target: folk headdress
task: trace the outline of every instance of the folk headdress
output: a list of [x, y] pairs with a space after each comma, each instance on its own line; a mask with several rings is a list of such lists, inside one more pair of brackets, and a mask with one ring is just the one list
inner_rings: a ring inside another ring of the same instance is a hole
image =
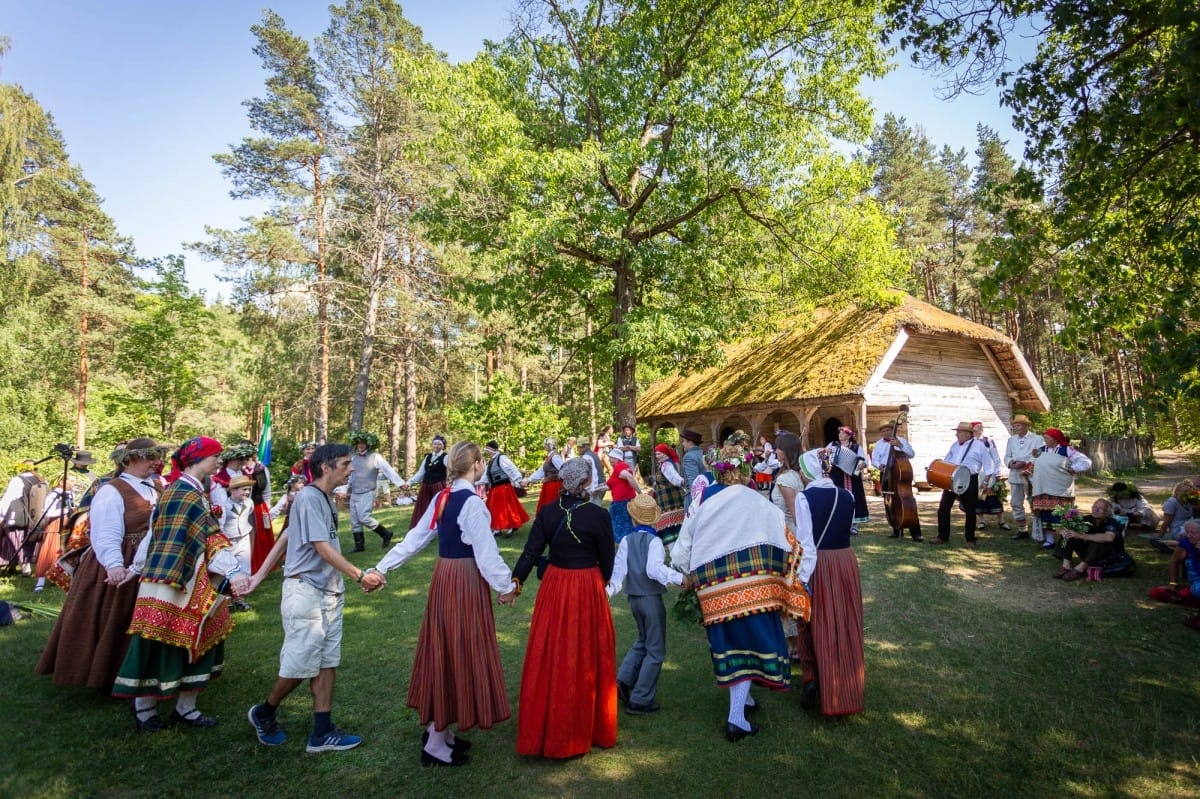
[[[220, 455], [224, 449], [218, 440], [202, 436], [190, 439], [182, 444], [176, 452], [171, 455], [172, 469], [167, 478], [168, 483], [173, 482], [189, 467], [211, 456]], [[130, 441], [130, 446], [137, 441]]]
[[654, 452], [662, 454], [674, 463], [679, 464], [679, 458], [678, 454], [674, 448], [664, 443], [660, 443], [655, 446]]
[[374, 450], [378, 447], [379, 441], [378, 437], [373, 433], [360, 429], [356, 429], [350, 433], [349, 440], [352, 445], [364, 442], [369, 450]]

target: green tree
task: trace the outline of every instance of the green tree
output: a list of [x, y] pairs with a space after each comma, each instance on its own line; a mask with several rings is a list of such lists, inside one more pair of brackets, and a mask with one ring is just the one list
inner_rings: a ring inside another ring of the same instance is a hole
[[[869, 107], [856, 91], [860, 80], [885, 70], [874, 7], [839, 1], [819, 6], [794, 0], [782, 2], [559, 2], [523, 2], [514, 34], [444, 81], [432, 58], [416, 65], [441, 124], [439, 144], [451, 156], [453, 185], [428, 216], [440, 235], [468, 246], [481, 279], [472, 286], [484, 315], [499, 307], [530, 323], [531, 336], [611, 364], [613, 405], [620, 421], [634, 420], [639, 365], [662, 370], [699, 368], [717, 357], [713, 339], [725, 337], [747, 303], [769, 305], [782, 287], [790, 300], [827, 292], [832, 283], [852, 290], [894, 280], [894, 262], [875, 204], [861, 199], [867, 172], [834, 152], [832, 141], [862, 139], [869, 126]], [[592, 336], [564, 340], [557, 321], [568, 314], [593, 320]], [[862, 259], [867, 240], [875, 257]]]
[[487, 392], [477, 400], [465, 401], [448, 409], [447, 420], [452, 435], [459, 440], [472, 440], [481, 445], [490, 440], [496, 440], [504, 451], [523, 469], [540, 462], [543, 453], [542, 444], [546, 436], [563, 437], [568, 429], [568, 421], [558, 408], [541, 398], [522, 390], [509, 378], [498, 376], [489, 384]]

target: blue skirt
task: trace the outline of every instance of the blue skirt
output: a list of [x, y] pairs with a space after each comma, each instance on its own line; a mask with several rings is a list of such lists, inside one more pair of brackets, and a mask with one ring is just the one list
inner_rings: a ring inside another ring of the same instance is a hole
[[728, 687], [746, 680], [772, 689], [783, 690], [790, 689], [791, 664], [786, 640], [783, 633], [779, 611], [769, 611], [733, 619], [706, 627], [716, 679], [719, 686]]
[[623, 501], [612, 501], [610, 505], [609, 510], [613, 532], [615, 542], [619, 545], [620, 541], [632, 532], [634, 527], [631, 517], [628, 511], [628, 500]]

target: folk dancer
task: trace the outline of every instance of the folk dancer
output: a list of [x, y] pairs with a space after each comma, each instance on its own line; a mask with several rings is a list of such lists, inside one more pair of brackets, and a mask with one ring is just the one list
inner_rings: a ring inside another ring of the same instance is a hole
[[[1029, 490], [1033, 466], [1034, 452], [1040, 449], [1043, 443], [1041, 437], [1030, 432], [1030, 420], [1023, 414], [1016, 414], [1011, 421], [1013, 433], [1007, 442], [1003, 461], [1009, 471], [1008, 483], [1010, 492], [1010, 503], [1013, 519], [1017, 527], [1017, 531], [1012, 537], [1013, 541], [1031, 538], [1026, 508], [1026, 502], [1032, 499]], [[1041, 542], [1044, 538], [1038, 515], [1033, 512], [1034, 524], [1034, 540]]]
[[683, 451], [680, 468], [686, 490], [684, 501], [684, 507], [685, 511], [689, 508], [693, 500], [692, 487], [697, 478], [708, 470], [701, 447], [702, 439], [700, 433], [690, 429], [684, 429], [680, 435], [680, 445]]
[[490, 524], [494, 535], [503, 535], [510, 539], [516, 531], [530, 520], [529, 515], [517, 497], [513, 484], [518, 482], [523, 478], [521, 472], [505, 454], [501, 452], [497, 442], [493, 440], [486, 443], [485, 452], [489, 460], [482, 476], [476, 483], [487, 486], [486, 506], [490, 514]]
[[447, 477], [446, 442], [444, 437], [440, 434], [432, 436], [431, 451], [424, 456], [418, 469], [408, 481], [409, 486], [421, 485], [413, 507], [408, 530], [413, 529], [435, 496], [445, 488]]
[[364, 528], [374, 531], [381, 537], [381, 546], [385, 551], [391, 547], [393, 532], [372, 516], [381, 473], [396, 487], [402, 486], [404, 481], [388, 462], [376, 451], [379, 441], [375, 434], [362, 430], [355, 430], [350, 433], [350, 443], [354, 449], [349, 485], [351, 520], [351, 530], [355, 545], [352, 552], [364, 551]]
[[972, 425], [965, 421], [959, 423], [955, 429], [956, 439], [943, 460], [948, 464], [967, 467], [971, 475], [969, 484], [964, 493], [959, 495], [948, 489], [943, 490], [938, 509], [938, 536], [929, 543], [938, 545], [948, 543], [951, 525], [951, 511], [957, 499], [960, 503], [965, 515], [965, 531], [966, 547], [976, 548], [976, 508], [980, 481], [987, 479], [993, 466], [989, 452], [974, 439]]
[[[990, 516], [996, 516], [999, 520], [999, 528], [1007, 532], [1012, 529], [1010, 525], [1002, 521], [1003, 506], [996, 491], [1001, 460], [997, 445], [993, 440], [983, 435], [984, 427], [982, 421], [974, 421], [972, 425], [973, 436], [987, 451], [992, 463], [986, 481], [981, 481], [979, 501], [976, 510], [977, 517]], [[977, 523], [977, 529], [986, 529], [985, 523], [981, 517]]]
[[[880, 439], [871, 448], [871, 465], [880, 471], [881, 487], [885, 495], [895, 490], [895, 487], [889, 484], [890, 472], [887, 468], [893, 451], [910, 459], [916, 456], [911, 444], [905, 438], [894, 435], [894, 425], [890, 420], [879, 426]], [[922, 542], [923, 538], [919, 518], [909, 529], [913, 542]], [[895, 528], [890, 537], [901, 538], [903, 530]]]
[[534, 472], [520, 481], [521, 487], [527, 487], [530, 482], [543, 481], [535, 511], [548, 504], [557, 501], [562, 483], [559, 477], [559, 470], [566, 461], [558, 450], [556, 438], [549, 437], [544, 440], [543, 445], [546, 451], [546, 456], [539, 468]]
[[306, 483], [312, 482], [313, 477], [310, 465], [310, 460], [318, 445], [314, 440], [301, 443], [300, 447], [302, 456], [300, 460], [296, 461], [291, 468], [292, 475], [302, 477]]
[[684, 517], [684, 499], [687, 493], [684, 487], [684, 479], [678, 470], [679, 456], [673, 447], [666, 444], [657, 444], [654, 453], [656, 468], [653, 476], [654, 500], [660, 512], [655, 522], [655, 528], [664, 544], [668, 546], [675, 541]]
[[1056, 510], [1062, 505], [1075, 505], [1075, 474], [1091, 469], [1091, 459], [1068, 444], [1070, 439], [1058, 428], [1048, 428], [1042, 433], [1043, 447], [1035, 456], [1035, 465], [1032, 477], [1033, 509], [1039, 512], [1044, 534], [1043, 549], [1051, 549], [1055, 546], [1054, 528], [1061, 520]]

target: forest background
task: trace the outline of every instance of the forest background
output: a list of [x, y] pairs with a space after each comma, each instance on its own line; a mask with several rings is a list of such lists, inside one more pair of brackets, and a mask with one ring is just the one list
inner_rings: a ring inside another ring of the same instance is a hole
[[[0, 463], [45, 454], [61, 440], [104, 453], [117, 440], [148, 433], [173, 442], [195, 434], [255, 438], [271, 402], [278, 464], [289, 464], [301, 439], [342, 439], [356, 426], [378, 431], [389, 459], [409, 474], [431, 435], [498, 441], [527, 467], [537, 461], [543, 436], [593, 435], [602, 424], [633, 420], [638, 388], [658, 378], [719, 363], [720, 343], [795, 323], [817, 302], [877, 304], [890, 285], [1014, 337], [1046, 388], [1054, 408], [1042, 421], [1088, 437], [1152, 434], [1166, 444], [1200, 439], [1196, 287], [1200, 185], [1200, 9], [1183, 2], [1136, 2], [1109, 9], [1075, 2], [921, 3], [680, 2], [523, 0], [514, 7], [512, 31], [468, 62], [451, 66], [392, 1], [352, 0], [332, 7], [326, 33], [307, 42], [270, 10], [252, 30], [266, 78], [260, 95], [244, 99], [253, 134], [215, 155], [235, 196], [259, 198], [268, 210], [236, 229], [212, 229], [190, 248], [221, 266], [231, 292], [216, 303], [189, 287], [180, 256], [145, 261], [107, 213], [48, 112], [19, 85], [0, 83]], [[996, 83], [1025, 141], [1024, 158], [1016, 163], [995, 131], [981, 124], [973, 154], [928, 140], [918, 119], [873, 116], [859, 89], [862, 78], [883, 73], [896, 48], [943, 76], [950, 94]], [[1006, 50], [1017, 30], [1038, 44], [1028, 59], [1013, 63]]]

